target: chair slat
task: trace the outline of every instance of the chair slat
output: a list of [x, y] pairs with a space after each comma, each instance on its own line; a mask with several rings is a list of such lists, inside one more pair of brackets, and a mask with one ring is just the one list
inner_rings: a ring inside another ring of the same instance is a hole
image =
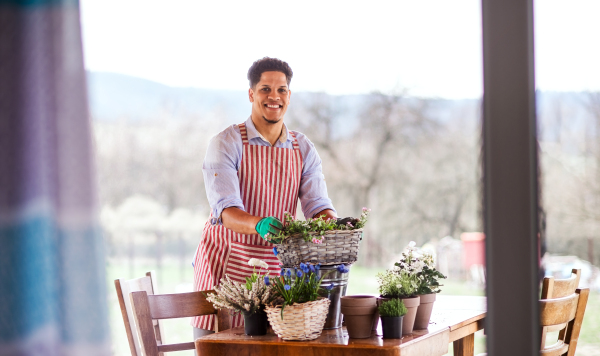
[[130, 293], [130, 298], [135, 319], [137, 331], [140, 338], [141, 347], [143, 350], [143, 354], [147, 356], [158, 356], [158, 352], [157, 341], [156, 341], [154, 328], [150, 314], [150, 307], [148, 301], [148, 297], [146, 291], [138, 291]]
[[191, 350], [195, 349], [195, 343], [193, 342], [184, 342], [186, 343], [174, 344], [170, 344], [162, 345], [158, 346], [158, 350], [161, 352], [169, 352], [178, 351]]
[[213, 307], [212, 303], [208, 302], [202, 292], [193, 292], [189, 293], [169, 294], [147, 296], [150, 307], [151, 315], [152, 319], [165, 319], [186, 317], [211, 314], [216, 314], [217, 310]]
[[565, 344], [561, 341], [558, 342], [558, 343], [540, 351], [540, 355], [543, 356], [559, 356], [565, 354], [568, 350], [570, 345], [566, 344]]
[[574, 318], [577, 308], [577, 303], [579, 299], [579, 294], [573, 294], [566, 297], [554, 299], [539, 300], [540, 312], [540, 326], [550, 326], [567, 323]]

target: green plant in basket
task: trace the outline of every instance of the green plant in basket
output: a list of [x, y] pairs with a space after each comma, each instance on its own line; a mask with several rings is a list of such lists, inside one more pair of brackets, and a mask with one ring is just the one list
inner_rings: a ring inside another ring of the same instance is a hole
[[[314, 218], [310, 218], [306, 220], [297, 220], [290, 214], [286, 212], [283, 224], [284, 228], [276, 235], [267, 234], [266, 239], [272, 243], [279, 244], [288, 237], [294, 234], [301, 234], [305, 241], [319, 244], [322, 243], [324, 233], [328, 231], [337, 230], [352, 230], [364, 228], [368, 218], [371, 209], [363, 208], [359, 218], [354, 218], [332, 219], [326, 220], [324, 216]], [[316, 233], [316, 235], [312, 234], [310, 233]]]
[[[272, 304], [282, 305], [281, 314], [283, 320], [283, 313], [285, 306], [292, 305], [296, 303], [304, 303], [317, 300], [320, 296], [318, 292], [321, 288], [322, 279], [327, 276], [329, 272], [323, 274], [319, 277], [320, 264], [313, 265], [301, 263], [299, 268], [287, 269], [282, 269], [279, 277], [269, 279], [268, 284], [273, 286], [278, 298]], [[348, 266], [340, 265], [337, 269], [343, 273], [347, 273], [349, 270]], [[324, 288], [326, 290], [332, 290], [333, 284]]]
[[382, 302], [378, 309], [380, 316], [385, 317], [398, 317], [403, 316], [407, 313], [407, 309], [401, 299], [390, 299], [390, 300]]

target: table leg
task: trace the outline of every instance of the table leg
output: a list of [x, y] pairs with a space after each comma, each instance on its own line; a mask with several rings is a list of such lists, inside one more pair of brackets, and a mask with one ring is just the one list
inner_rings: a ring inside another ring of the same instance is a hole
[[474, 356], [474, 334], [470, 334], [466, 336], [453, 342], [453, 346], [454, 356]]

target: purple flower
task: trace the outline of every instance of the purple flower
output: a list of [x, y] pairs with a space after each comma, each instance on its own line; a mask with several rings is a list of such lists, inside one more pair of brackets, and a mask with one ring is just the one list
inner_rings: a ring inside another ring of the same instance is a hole
[[291, 277], [291, 271], [289, 268], [287, 271], [287, 277]]
[[329, 291], [330, 291], [334, 288], [334, 284], [332, 283], [328, 286], [324, 288]]
[[273, 252], [276, 257], [278, 255], [278, 251], [276, 247], [273, 247]]
[[291, 289], [290, 285], [286, 284], [285, 286], [284, 284], [284, 289], [286, 290], [290, 290]]
[[265, 276], [264, 279], [265, 285], [269, 286], [270, 284], [270, 282], [268, 276]]
[[349, 267], [345, 266], [347, 265], [341, 264], [337, 266], [336, 265], [336, 269], [341, 273], [345, 273], [349, 272]]
[[283, 269], [281, 269], [280, 274], [280, 276], [284, 276], [285, 272], [285, 270]]
[[320, 263], [316, 265], [315, 266], [315, 270], [318, 271], [320, 270]]
[[302, 277], [303, 276], [303, 272], [299, 270], [298, 270], [296, 274], [298, 278]]
[[316, 270], [314, 266], [313, 265], [309, 265], [310, 271], [313, 273], [315, 273]]

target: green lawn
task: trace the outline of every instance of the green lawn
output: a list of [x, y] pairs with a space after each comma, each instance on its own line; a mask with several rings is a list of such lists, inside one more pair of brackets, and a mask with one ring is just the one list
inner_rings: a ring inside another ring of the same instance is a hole
[[[178, 261], [164, 261], [161, 270], [157, 269], [152, 260], [144, 261], [136, 261], [132, 269], [127, 263], [121, 263], [117, 261], [109, 261], [107, 268], [107, 276], [111, 332], [113, 340], [114, 355], [121, 356], [126, 356], [130, 355], [124, 327], [114, 288], [114, 279], [121, 278], [129, 279], [142, 276], [149, 270], [157, 271], [158, 293], [170, 293], [185, 292], [190, 290], [193, 277], [193, 271], [191, 265], [181, 268]], [[600, 356], [600, 293], [594, 292], [590, 294], [577, 350], [577, 356]], [[385, 269], [368, 268], [353, 266], [350, 274], [347, 294], [378, 294], [377, 284], [374, 276]], [[192, 333], [188, 318], [165, 321], [164, 325], [165, 340], [169, 343], [192, 341]], [[484, 295], [484, 291], [469, 284], [445, 280], [442, 289], [442, 294], [453, 295]], [[475, 355], [485, 352], [485, 337], [481, 331], [475, 335]], [[177, 352], [176, 356], [193, 356], [193, 351], [188, 352]], [[452, 347], [449, 347], [448, 355], [452, 355]]]

